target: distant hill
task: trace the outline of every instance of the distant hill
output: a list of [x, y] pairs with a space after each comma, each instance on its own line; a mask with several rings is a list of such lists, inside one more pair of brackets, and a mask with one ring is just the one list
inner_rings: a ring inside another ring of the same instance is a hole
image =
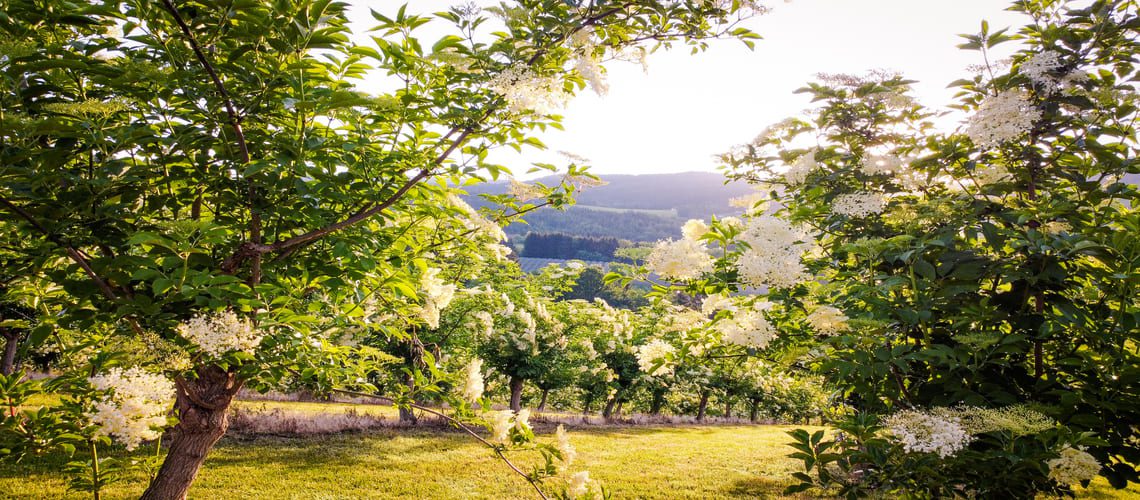
[[[724, 184], [725, 177], [719, 174], [703, 172], [688, 172], [673, 174], [626, 175], [606, 175], [600, 177], [609, 184], [588, 189], [576, 194], [577, 204], [565, 211], [542, 209], [526, 216], [527, 224], [516, 223], [506, 228], [509, 235], [524, 235], [528, 232], [560, 232], [581, 236], [612, 237], [634, 241], [651, 241], [680, 237], [680, 226], [690, 218], [707, 219], [713, 215], [723, 216], [740, 213], [740, 209], [729, 206], [729, 200], [752, 192], [753, 188], [744, 183]], [[477, 194], [501, 194], [506, 192], [508, 184], [504, 181], [473, 186], [468, 201], [474, 205], [484, 204]], [[559, 182], [560, 177], [553, 176], [536, 180], [548, 185]]]

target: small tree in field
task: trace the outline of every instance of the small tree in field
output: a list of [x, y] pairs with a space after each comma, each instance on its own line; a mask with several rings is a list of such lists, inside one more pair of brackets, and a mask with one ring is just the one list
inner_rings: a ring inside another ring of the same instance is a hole
[[[147, 370], [162, 370], [175, 382], [177, 422], [166, 458], [143, 498], [184, 498], [211, 446], [226, 432], [229, 404], [242, 386], [268, 390], [284, 381], [313, 380], [336, 387], [356, 378], [353, 349], [329, 349], [329, 334], [369, 326], [360, 304], [370, 301], [393, 317], [430, 319], [450, 299], [447, 282], [423, 277], [449, 254], [470, 255], [490, 243], [479, 217], [471, 225], [435, 224], [463, 212], [448, 200], [458, 186], [499, 175], [504, 169], [487, 161], [489, 150], [542, 145], [531, 133], [558, 124], [557, 108], [586, 85], [605, 90], [603, 60], [637, 55], [677, 40], [703, 49], [706, 39], [727, 35], [748, 40], [753, 36], [735, 23], [762, 8], [748, 2], [681, 1], [579, 2], [524, 0], [482, 11], [467, 5], [424, 17], [402, 8], [390, 15], [375, 13], [373, 44], [351, 42], [345, 4], [328, 0], [264, 1], [63, 1], [13, 0], [0, 17], [0, 209], [17, 225], [35, 270], [67, 291], [64, 326], [82, 335], [104, 331], [139, 342]], [[564, 192], [523, 190], [494, 220], [528, 209], [525, 200], [545, 196], [560, 205]], [[105, 384], [107, 409], [143, 376], [118, 372], [114, 383]], [[392, 81], [391, 92], [369, 95], [355, 86], [370, 74]], [[445, 24], [449, 33], [430, 42], [419, 37], [427, 23]], [[181, 353], [159, 365], [156, 352]], [[446, 279], [463, 279], [458, 271], [448, 271]]]

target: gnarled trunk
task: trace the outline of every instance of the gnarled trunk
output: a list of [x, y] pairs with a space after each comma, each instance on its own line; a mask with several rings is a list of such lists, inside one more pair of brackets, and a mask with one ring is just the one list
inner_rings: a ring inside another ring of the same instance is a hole
[[610, 399], [609, 399], [603, 411], [603, 416], [605, 419], [609, 419], [613, 417], [614, 410], [618, 402], [618, 398], [616, 396]]
[[225, 433], [228, 426], [228, 409], [241, 384], [232, 373], [215, 366], [197, 368], [198, 379], [177, 379], [176, 408], [180, 422], [170, 431], [171, 444], [161, 467], [152, 482], [142, 496], [140, 500], [180, 500], [184, 499], [209, 451]]
[[549, 393], [549, 389], [543, 389], [542, 391], [541, 398], [540, 402], [536, 409], [539, 413], [545, 411]]
[[[399, 418], [400, 422], [413, 424], [417, 423], [417, 417], [412, 408], [401, 406], [399, 408]], [[416, 385], [414, 376], [408, 373], [405, 373], [404, 378], [404, 382], [410, 392], [414, 392]]]
[[16, 356], [18, 349], [20, 336], [18, 333], [8, 330], [3, 330], [2, 335], [5, 340], [5, 345], [2, 359], [0, 359], [0, 374], [6, 375], [10, 375], [14, 372]]
[[706, 413], [710, 392], [706, 390], [702, 391], [699, 406], [697, 418], [698, 421], [705, 421]]
[[521, 411], [521, 398], [524, 380], [517, 376], [512, 376], [510, 380], [510, 388], [511, 392], [510, 405], [510, 409], [516, 412]]
[[665, 402], [665, 389], [655, 389], [653, 392], [650, 413], [655, 416], [660, 415]]

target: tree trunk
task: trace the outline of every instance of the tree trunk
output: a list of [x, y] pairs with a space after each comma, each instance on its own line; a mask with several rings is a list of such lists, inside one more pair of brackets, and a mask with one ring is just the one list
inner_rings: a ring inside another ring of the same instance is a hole
[[[399, 421], [404, 423], [415, 424], [417, 423], [417, 418], [412, 408], [401, 406], [399, 409]], [[416, 386], [414, 376], [408, 373], [405, 373], [404, 378], [404, 382], [410, 392], [414, 391]]]
[[592, 406], [592, 404], [595, 398], [593, 394], [589, 393], [586, 397], [583, 398], [583, 414], [589, 414]]
[[709, 396], [709, 390], [704, 390], [706, 391], [702, 391], [699, 406], [697, 418], [698, 421], [704, 421], [705, 419], [707, 407]]
[[510, 388], [511, 392], [510, 405], [510, 410], [517, 412], [521, 410], [521, 398], [524, 382], [524, 380], [517, 376], [512, 376], [510, 380]]
[[614, 414], [615, 416], [620, 417], [622, 413], [624, 405], [625, 400], [619, 400], [615, 409]]
[[724, 404], [725, 402], [724, 418], [731, 418], [731, 412], [733, 404], [732, 403], [732, 392], [726, 392], [725, 399]]
[[650, 413], [655, 416], [660, 415], [665, 402], [665, 389], [655, 389], [653, 392], [653, 400], [652, 398]]
[[539, 413], [545, 411], [549, 393], [549, 389], [543, 389], [540, 402], [536, 409]]
[[756, 422], [758, 418], [759, 403], [759, 399], [754, 398], [751, 400], [750, 419], [751, 422]]
[[607, 403], [603, 411], [603, 418], [608, 419], [612, 417], [615, 407], [617, 403], [617, 397], [615, 396], [607, 401]]
[[18, 348], [20, 335], [17, 333], [5, 330], [2, 335], [5, 340], [5, 346], [2, 359], [0, 359], [0, 374], [7, 375], [11, 375], [15, 369], [15, 361]]
[[209, 451], [225, 433], [228, 426], [228, 409], [241, 384], [232, 373], [215, 366], [197, 368], [198, 379], [176, 379], [178, 387], [175, 405], [180, 421], [170, 432], [171, 444], [161, 467], [140, 500], [184, 500], [194, 480]]

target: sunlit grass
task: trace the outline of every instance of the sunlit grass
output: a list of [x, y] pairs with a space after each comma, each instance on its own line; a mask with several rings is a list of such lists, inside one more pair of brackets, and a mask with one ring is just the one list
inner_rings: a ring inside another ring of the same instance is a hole
[[[534, 498], [533, 490], [484, 447], [462, 433], [436, 429], [386, 429], [368, 433], [294, 437], [232, 437], [224, 439], [212, 453], [190, 493], [190, 498], [326, 499], [407, 498]], [[777, 498], [800, 463], [787, 458], [790, 426], [723, 426], [633, 427], [601, 427], [569, 428], [579, 456], [572, 470], [587, 470], [618, 498], [672, 499]], [[0, 466], [0, 497], [25, 499], [84, 498], [83, 494], [66, 492], [66, 480], [56, 472], [62, 464], [58, 461], [32, 462], [20, 467]], [[260, 401], [238, 403], [239, 407], [281, 409], [295, 412], [336, 413], [347, 409], [395, 414], [393, 407], [339, 403], [307, 403]], [[103, 498], [114, 499], [138, 498], [145, 481], [140, 475], [109, 487]], [[1101, 499], [1140, 497], [1138, 490], [1114, 491], [1101, 479], [1080, 496]], [[530, 452], [510, 455], [527, 471], [538, 456]], [[543, 428], [539, 438], [549, 442], [551, 429]], [[155, 452], [152, 447], [139, 450], [138, 455]], [[560, 486], [554, 482], [547, 486], [556, 491]]]

